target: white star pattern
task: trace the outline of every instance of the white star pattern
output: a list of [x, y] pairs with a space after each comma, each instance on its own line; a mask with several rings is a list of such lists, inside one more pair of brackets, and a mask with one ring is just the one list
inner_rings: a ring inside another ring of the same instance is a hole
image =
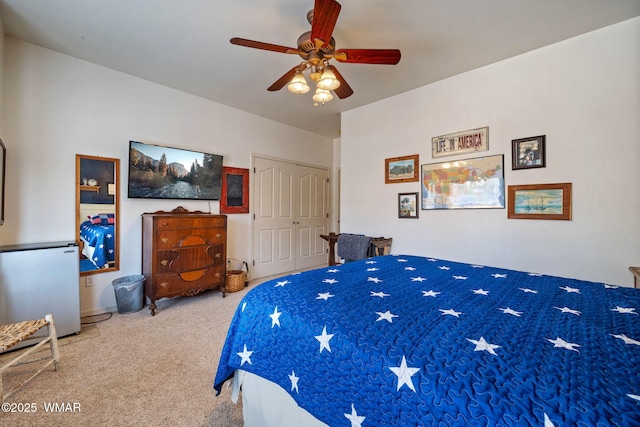
[[369, 260], [369, 261], [364, 262], [367, 264], [376, 264], [376, 261]]
[[484, 266], [480, 265], [471, 265], [472, 268], [484, 268]]
[[625, 308], [618, 306], [616, 308], [611, 310], [611, 311], [615, 311], [622, 314], [637, 314], [635, 315], [639, 314], [634, 311], [637, 309], [633, 308]]
[[510, 308], [502, 309], [504, 308], [499, 308], [503, 313], [508, 314], [519, 317], [521, 316], [522, 312], [518, 312]]
[[320, 343], [320, 347], [319, 351], [321, 354], [324, 349], [328, 350], [328, 352], [332, 352], [330, 347], [329, 342], [334, 335], [335, 334], [327, 334], [326, 327], [325, 325], [324, 327], [321, 335], [315, 337]]
[[464, 314], [462, 312], [458, 312], [452, 309], [442, 310], [444, 309], [440, 309], [438, 310], [442, 312], [442, 315], [450, 315], [455, 317], [459, 317], [460, 314]]
[[428, 290], [430, 291], [421, 291], [423, 292], [423, 296], [428, 297], [436, 297], [441, 292], [436, 292], [432, 290]]
[[554, 344], [554, 348], [563, 348], [577, 352], [579, 352], [575, 347], [580, 347], [580, 345], [573, 343], [568, 342], [559, 337], [558, 337], [554, 340], [548, 339], [546, 340]]
[[565, 306], [566, 307], [559, 308], [561, 307], [556, 307], [554, 306], [555, 309], [559, 310], [563, 313], [568, 313], [576, 315], [581, 315], [581, 312], [580, 311], [571, 309]]
[[[502, 370], [509, 364], [511, 352], [520, 350], [509, 341], [518, 334], [530, 345], [542, 350], [526, 356], [527, 362], [547, 364], [551, 370], [571, 361], [572, 369], [584, 369], [582, 359], [596, 348], [605, 350], [607, 359], [619, 362], [640, 349], [640, 338], [633, 315], [640, 315], [640, 307], [624, 288], [598, 283], [591, 287], [570, 279], [452, 262], [450, 267], [441, 258], [430, 263], [408, 255], [406, 259], [380, 258], [375, 265], [353, 264], [303, 273], [301, 278], [278, 277], [267, 285], [266, 299], [256, 299], [251, 292], [240, 304], [242, 314], [237, 314], [244, 327], [225, 347], [225, 354], [229, 361], [219, 376], [228, 378], [228, 369], [245, 369], [258, 372], [275, 371], [282, 386], [304, 402], [313, 383], [327, 385], [313, 369], [316, 363], [325, 364], [337, 376], [342, 374], [335, 363], [344, 364], [353, 372], [360, 370], [365, 377], [382, 380], [391, 395], [395, 375], [397, 398], [409, 399], [419, 404], [425, 403], [424, 393], [433, 392], [431, 374], [438, 373], [412, 345], [424, 335], [417, 325], [425, 325], [432, 341], [441, 351], [432, 352], [431, 356], [443, 364], [443, 375], [453, 376], [466, 363], [499, 363]], [[387, 425], [391, 415], [384, 410], [372, 411], [361, 391], [349, 388], [335, 400], [332, 409], [351, 411], [343, 414], [352, 426]], [[622, 385], [604, 390], [603, 407], [613, 411], [610, 402], [626, 401], [626, 405], [640, 408], [640, 390], [626, 372], [624, 364], [594, 370], [594, 381], [607, 375], [612, 385]], [[285, 356], [273, 358], [265, 353], [265, 344], [271, 356], [269, 333], [279, 340], [291, 331], [292, 313], [301, 308], [312, 316], [299, 335], [286, 335]], [[348, 323], [329, 316], [334, 310], [338, 313], [348, 312], [354, 325], [374, 340], [370, 341], [349, 332]], [[544, 427], [557, 427], [560, 414], [552, 411], [545, 413], [545, 402], [539, 401], [537, 417], [543, 412]], [[416, 304], [431, 316], [430, 321], [421, 320], [413, 310]], [[597, 409], [587, 408], [577, 418], [583, 421], [595, 416]], [[544, 319], [552, 328], [536, 328], [536, 319]], [[476, 379], [480, 385], [490, 384], [492, 380], [479, 374]], [[352, 286], [351, 272], [358, 272], [359, 286]], [[446, 410], [433, 408], [433, 416], [441, 419]], [[452, 351], [461, 356], [458, 363], [450, 363]], [[365, 349], [373, 358], [362, 359], [363, 353], [355, 348]], [[439, 301], [417, 301], [418, 294]], [[620, 413], [616, 419], [627, 420], [629, 413]], [[526, 396], [519, 394], [514, 400], [519, 405]], [[454, 413], [465, 416], [466, 410], [462, 406]], [[411, 329], [410, 333], [398, 328], [406, 324]], [[536, 378], [544, 385], [552, 378]], [[525, 370], [514, 373], [517, 382]], [[265, 312], [271, 318], [271, 328], [264, 317]], [[478, 275], [472, 268], [487, 268]], [[254, 351], [256, 355], [256, 366], [251, 365]], [[535, 360], [538, 354], [546, 357], [544, 361]], [[270, 314], [264, 309], [276, 306]], [[493, 343], [483, 338], [486, 332]], [[495, 400], [507, 398], [500, 393]], [[421, 285], [428, 280], [430, 289]], [[446, 291], [434, 291], [433, 285]], [[395, 259], [406, 264], [393, 264]], [[303, 373], [300, 378], [294, 369]], [[576, 342], [565, 340], [560, 334]], [[487, 297], [478, 300], [475, 295]]]
[[392, 314], [388, 309], [387, 311], [383, 313], [381, 312], [377, 312], [375, 313], [379, 315], [378, 319], [375, 320], [377, 321], [386, 320], [390, 323], [392, 323], [394, 317], [399, 317], [398, 315]]
[[296, 390], [294, 391], [299, 392], [298, 388], [298, 384], [299, 376], [298, 378], [295, 374], [295, 371], [292, 370], [292, 373], [287, 377], [290, 379], [291, 383], [291, 391]]
[[605, 289], [617, 289], [619, 286], [612, 285], [606, 284], [604, 285]]
[[371, 291], [371, 292], [370, 296], [374, 297], [378, 297], [382, 298], [387, 297], [390, 295], [383, 292], [377, 292]]
[[398, 378], [397, 391], [399, 391], [402, 386], [406, 384], [412, 391], [416, 391], [411, 378], [414, 375], [420, 370], [419, 368], [409, 367], [407, 365], [405, 356], [403, 355], [400, 367], [388, 367]]
[[637, 345], [640, 346], [640, 341], [635, 340], [631, 338], [630, 338], [624, 334], [617, 335], [613, 334], [610, 334], [614, 337], [622, 340], [627, 344]]
[[367, 418], [363, 416], [359, 416], [355, 408], [353, 402], [351, 405], [351, 413], [349, 414], [345, 413], [344, 415], [351, 423], [351, 427], [361, 427], [362, 422]]
[[501, 346], [489, 343], [481, 336], [479, 340], [474, 340], [467, 338], [468, 341], [476, 345], [476, 346], [473, 351], [485, 351], [493, 355], [497, 355], [496, 351], [494, 350], [501, 347]]
[[277, 311], [277, 307], [276, 305], [274, 312], [268, 316], [272, 318], [272, 328], [276, 325], [280, 327], [280, 325], [279, 318], [282, 313]]
[[555, 427], [555, 426], [546, 413], [544, 413], [544, 427]]
[[253, 351], [248, 351], [246, 345], [246, 343], [242, 352], [238, 352], [237, 355], [241, 357], [241, 361], [240, 365], [242, 366], [246, 361], [250, 364], [252, 364], [250, 357], [252, 355]]

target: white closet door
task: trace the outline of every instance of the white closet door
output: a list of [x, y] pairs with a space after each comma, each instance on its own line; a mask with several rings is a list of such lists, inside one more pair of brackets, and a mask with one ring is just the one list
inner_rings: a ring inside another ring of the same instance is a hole
[[318, 236], [327, 232], [328, 217], [328, 170], [275, 160], [256, 157], [254, 161], [254, 186], [253, 259], [252, 278], [258, 278], [325, 264], [327, 260], [325, 241]]

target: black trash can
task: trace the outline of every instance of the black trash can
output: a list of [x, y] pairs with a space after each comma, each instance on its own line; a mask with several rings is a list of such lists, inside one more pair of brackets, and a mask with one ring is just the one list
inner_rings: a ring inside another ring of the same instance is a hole
[[130, 275], [113, 280], [112, 284], [114, 288], [117, 306], [117, 312], [120, 314], [130, 313], [140, 311], [144, 306], [144, 283], [147, 278], [143, 275]]

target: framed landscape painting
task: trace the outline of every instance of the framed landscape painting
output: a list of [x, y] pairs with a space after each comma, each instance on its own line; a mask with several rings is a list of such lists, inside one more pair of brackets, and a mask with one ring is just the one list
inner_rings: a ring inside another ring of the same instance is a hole
[[571, 220], [571, 203], [572, 183], [558, 183], [552, 184], [514, 185], [508, 187], [508, 218], [515, 219], [533, 219], [556, 220]]
[[417, 182], [419, 179], [419, 173], [418, 169], [419, 165], [419, 154], [409, 156], [390, 158], [385, 159], [385, 183]]

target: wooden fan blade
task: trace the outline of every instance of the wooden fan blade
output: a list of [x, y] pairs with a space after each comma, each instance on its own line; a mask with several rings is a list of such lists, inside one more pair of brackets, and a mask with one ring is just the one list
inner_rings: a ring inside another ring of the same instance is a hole
[[391, 65], [395, 65], [400, 61], [401, 53], [399, 49], [339, 49], [333, 56], [337, 61], [348, 63], [358, 63]]
[[316, 45], [316, 49], [318, 50], [324, 45], [329, 43], [338, 18], [341, 6], [336, 0], [315, 0], [313, 12], [312, 26], [310, 38]]
[[284, 46], [267, 43], [235, 37], [229, 40], [233, 44], [241, 46], [271, 51], [282, 53], [293, 54], [297, 54], [299, 49]]
[[344, 78], [333, 65], [329, 65], [328, 68], [334, 73], [336, 77], [340, 82], [340, 86], [334, 90], [335, 94], [341, 99], [347, 98], [353, 94], [353, 91]]
[[277, 91], [281, 89], [288, 83], [292, 80], [295, 75], [298, 66], [295, 66], [281, 77], [275, 82], [266, 90], [271, 91]]

